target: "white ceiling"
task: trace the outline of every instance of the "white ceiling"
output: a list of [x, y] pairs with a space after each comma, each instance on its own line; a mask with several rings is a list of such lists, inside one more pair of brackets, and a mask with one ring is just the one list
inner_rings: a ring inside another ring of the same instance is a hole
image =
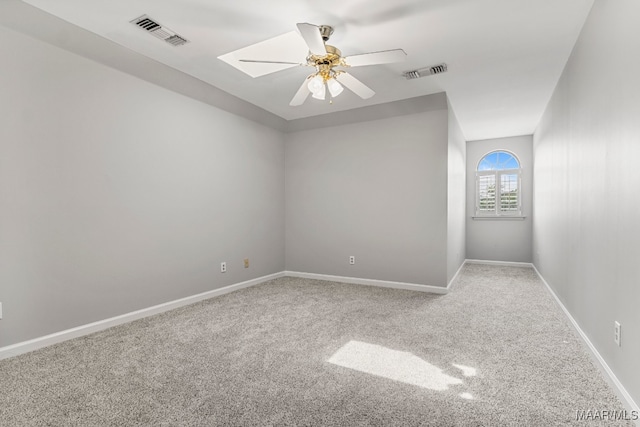
[[[594, 0], [404, 0], [384, 1], [360, 0], [96, 0], [24, 0], [30, 4], [73, 24], [86, 29], [141, 54], [186, 73], [288, 120], [314, 116], [446, 91], [467, 140], [484, 139], [533, 133], [554, 88]], [[332, 25], [335, 31], [329, 43], [339, 48], [345, 56], [373, 51], [401, 48], [409, 55], [404, 63], [353, 68], [349, 72], [377, 92], [373, 99], [363, 100], [346, 90], [331, 104], [309, 98], [302, 107], [290, 107], [289, 102], [308, 73], [310, 68], [295, 67], [257, 78], [252, 78], [217, 58], [221, 55], [294, 30], [297, 22]], [[174, 47], [133, 26], [130, 21], [145, 14], [191, 41], [182, 47]], [[448, 73], [408, 81], [401, 75], [403, 71], [432, 66], [443, 62], [449, 66]]]

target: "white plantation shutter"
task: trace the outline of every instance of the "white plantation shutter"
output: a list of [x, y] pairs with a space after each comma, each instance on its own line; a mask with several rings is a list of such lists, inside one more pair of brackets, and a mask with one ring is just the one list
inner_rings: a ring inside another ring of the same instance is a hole
[[479, 213], [495, 213], [496, 207], [496, 199], [495, 195], [496, 183], [496, 178], [495, 174], [479, 174], [477, 177], [477, 202], [476, 211]]
[[497, 217], [513, 216], [517, 217], [521, 216], [521, 173], [520, 164], [516, 157], [507, 151], [495, 151], [484, 156], [479, 163], [476, 173], [476, 216]]
[[520, 211], [519, 196], [519, 186], [520, 176], [519, 171], [515, 173], [499, 173], [500, 181], [499, 209], [501, 213], [517, 213]]

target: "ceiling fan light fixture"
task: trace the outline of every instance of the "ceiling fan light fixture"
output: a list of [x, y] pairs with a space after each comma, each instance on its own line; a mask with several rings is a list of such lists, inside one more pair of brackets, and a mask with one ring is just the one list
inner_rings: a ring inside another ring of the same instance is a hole
[[322, 84], [320, 87], [320, 89], [313, 92], [312, 97], [316, 99], [323, 100], [325, 99], [326, 93], [326, 86], [323, 81]]
[[331, 93], [332, 97], [336, 97], [342, 93], [344, 89], [342, 85], [334, 78], [332, 78], [327, 81], [327, 85], [330, 93]]
[[310, 80], [308, 84], [308, 88], [310, 92], [315, 93], [323, 89], [324, 87], [324, 81], [322, 77], [318, 74]]

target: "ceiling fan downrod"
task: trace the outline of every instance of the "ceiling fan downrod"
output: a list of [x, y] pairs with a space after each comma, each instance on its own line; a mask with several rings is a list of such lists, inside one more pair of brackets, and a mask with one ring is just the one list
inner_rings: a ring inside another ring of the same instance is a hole
[[333, 27], [332, 27], [328, 25], [322, 25], [318, 27], [323, 41], [327, 42], [334, 31]]

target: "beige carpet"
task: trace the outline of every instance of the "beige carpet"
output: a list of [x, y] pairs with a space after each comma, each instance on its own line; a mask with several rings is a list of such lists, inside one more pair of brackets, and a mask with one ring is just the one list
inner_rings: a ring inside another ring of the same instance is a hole
[[[448, 296], [293, 278], [283, 278], [0, 362], [0, 426], [111, 426], [158, 425], [181, 426], [238, 425], [344, 425], [523, 426], [590, 425], [576, 419], [577, 411], [623, 411], [623, 407], [609, 388], [533, 270], [524, 268], [466, 265]], [[603, 425], [628, 425], [620, 421]]]

